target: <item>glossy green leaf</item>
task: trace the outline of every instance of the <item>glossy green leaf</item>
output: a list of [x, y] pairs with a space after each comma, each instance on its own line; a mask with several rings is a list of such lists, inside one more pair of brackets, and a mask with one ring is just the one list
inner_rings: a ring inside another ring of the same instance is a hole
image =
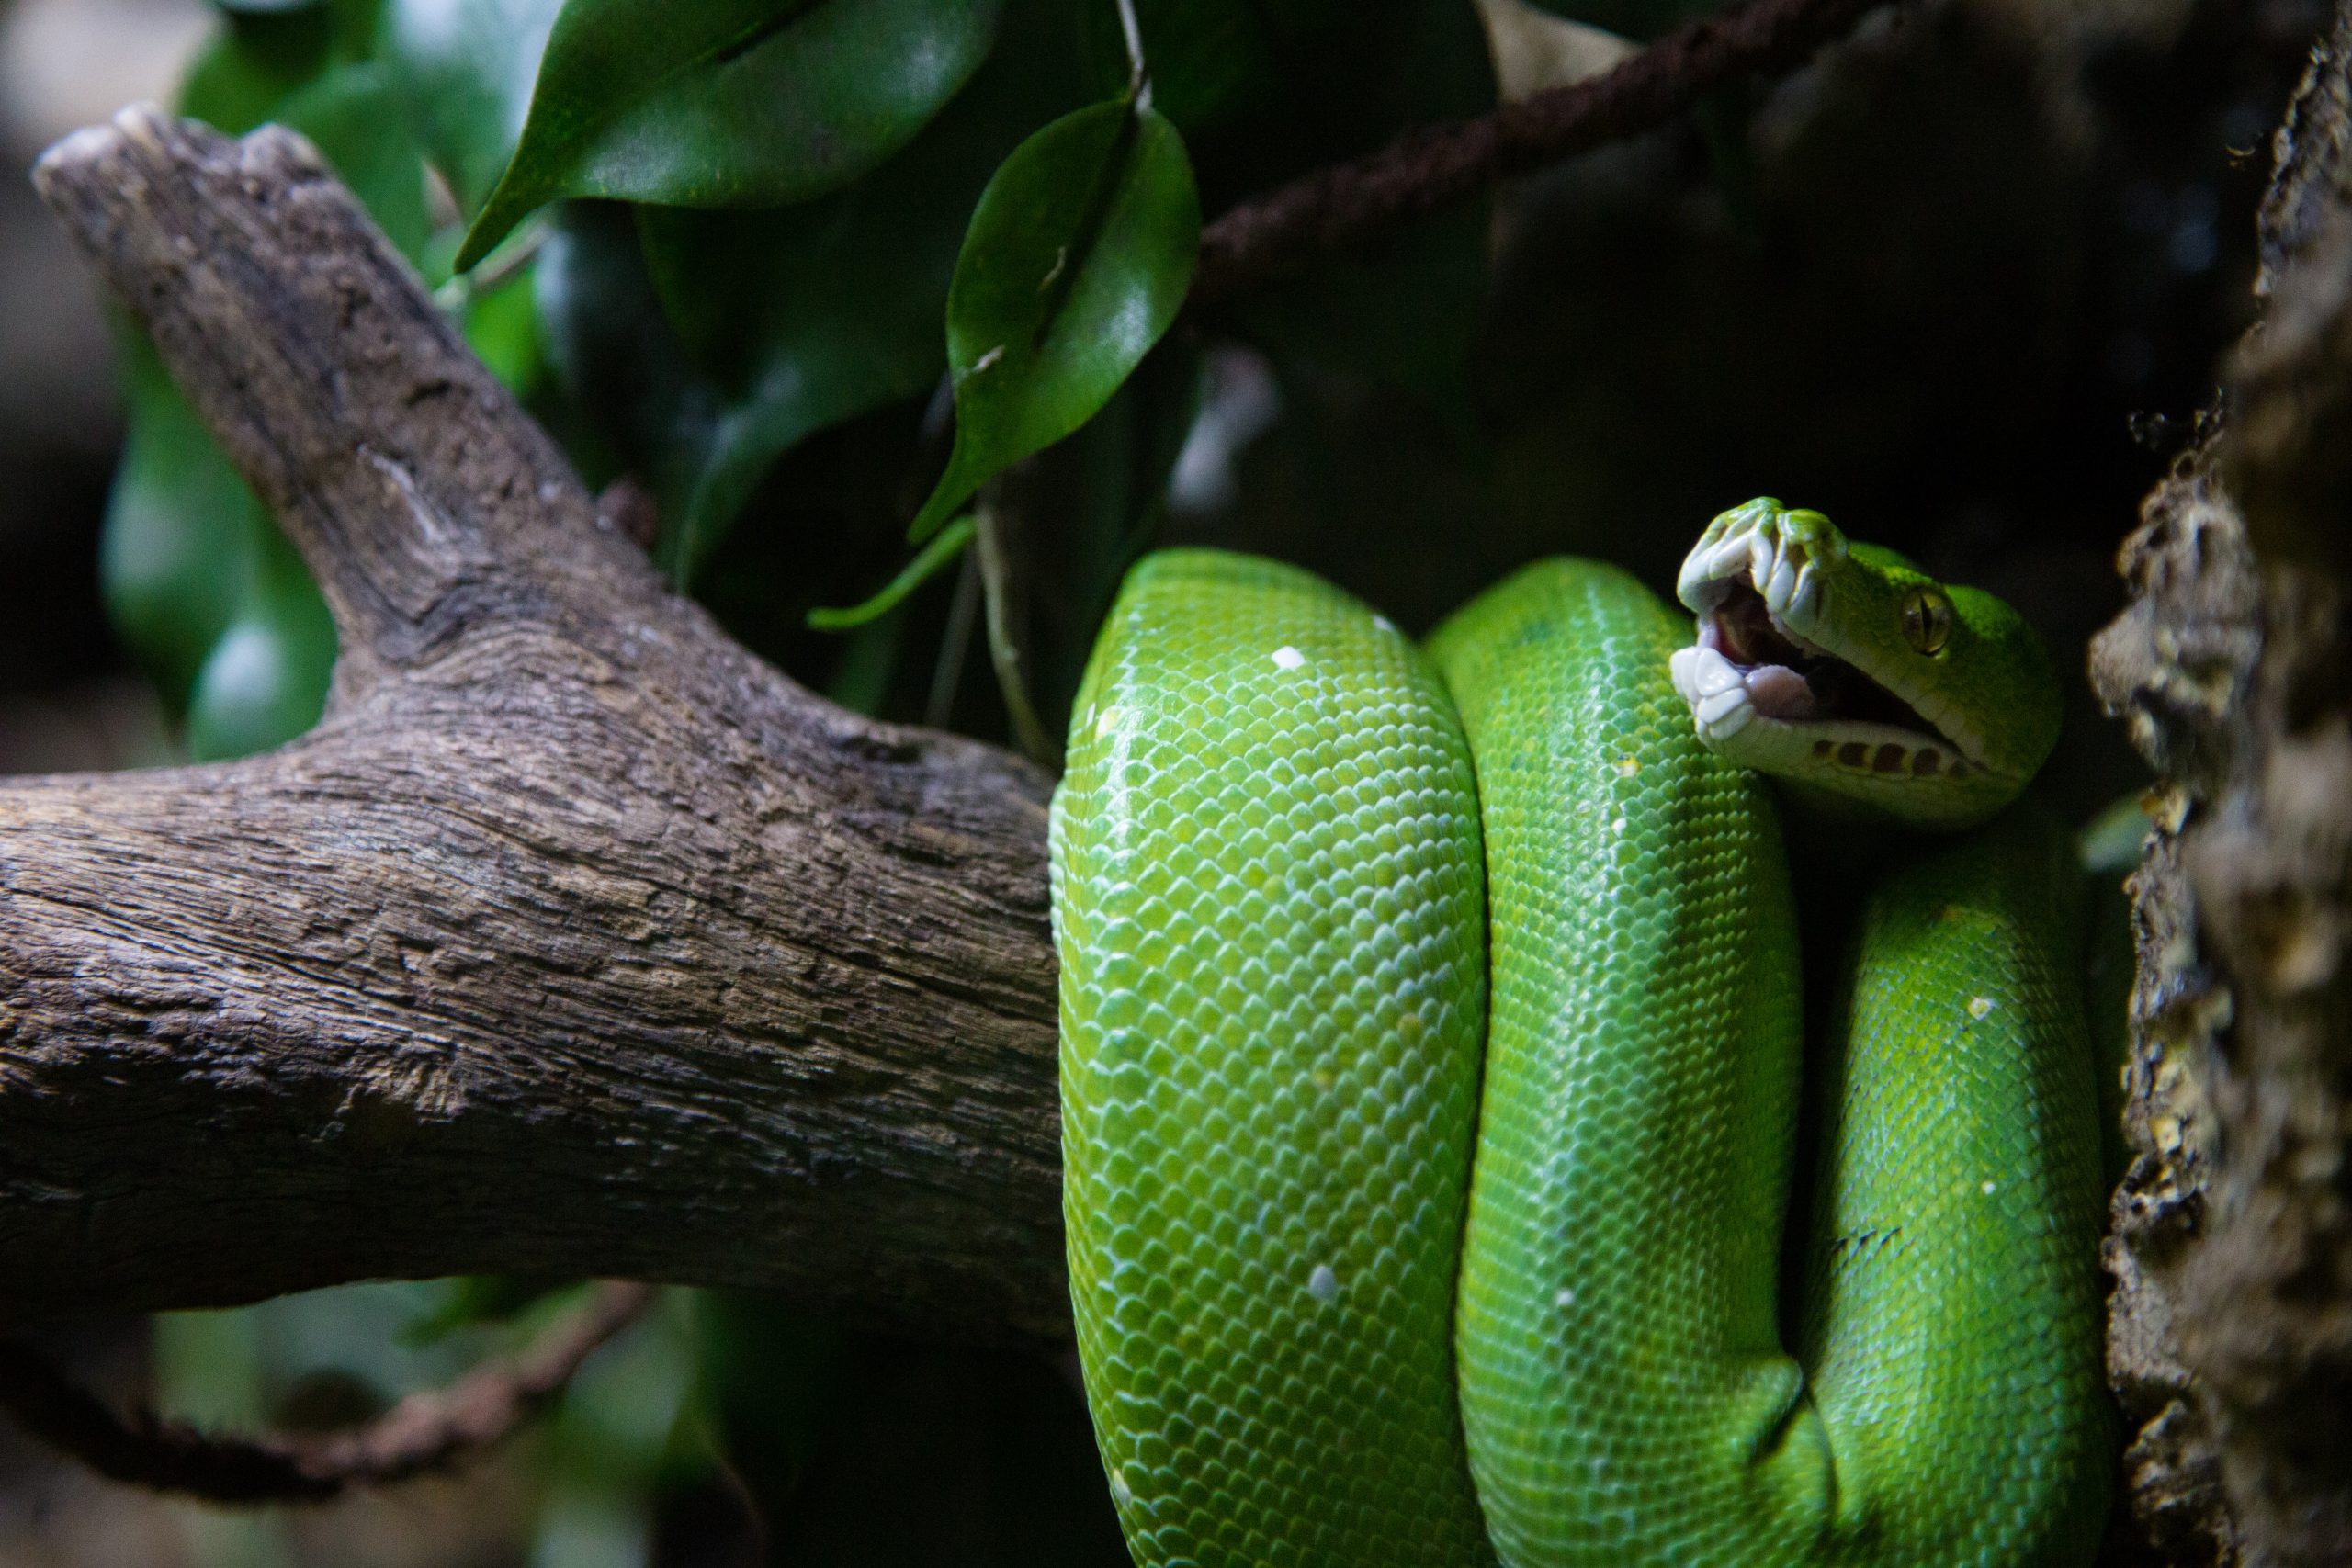
[[[760, 303], [732, 317], [733, 331], [759, 354], [755, 364], [728, 382], [724, 403], [665, 488], [665, 532], [656, 555], [674, 582], [688, 587], [776, 458], [816, 430], [927, 389], [944, 369], [939, 331], [954, 247], [927, 245], [922, 229], [937, 224], [939, 209], [912, 201], [873, 204], [860, 200], [842, 209], [830, 202], [753, 215], [739, 232], [721, 232], [733, 216], [643, 209], [648, 259], [667, 297], [693, 292], [695, 276], [775, 281]], [[754, 238], [770, 243], [763, 265], [702, 269]]]
[[[776, 458], [815, 431], [934, 388], [945, 367], [943, 324], [948, 284], [969, 217], [989, 176], [1021, 141], [1056, 116], [1101, 98], [1102, 88], [1076, 19], [1091, 0], [1006, 0], [995, 51], [944, 111], [896, 156], [842, 192], [782, 210], [707, 213], [573, 201], [549, 214], [537, 287], [546, 352], [564, 396], [541, 411], [558, 422], [574, 458], [604, 476], [632, 470], [652, 486], [661, 504], [657, 558], [681, 587], [707, 588], [713, 560]], [[797, 507], [770, 520], [783, 532], [807, 514]], [[805, 599], [785, 617], [797, 633], [805, 615]]]
[[667, 490], [665, 470], [702, 450], [721, 401], [717, 389], [693, 361], [665, 316], [647, 272], [636, 224], [628, 208], [611, 203], [574, 202], [549, 215], [548, 232], [533, 271], [533, 288], [543, 352], [562, 400], [555, 412], [566, 418], [565, 446], [593, 484], [632, 470]]
[[458, 256], [460, 268], [472, 265], [528, 211], [560, 196], [594, 196], [691, 207], [774, 206], [809, 198], [847, 184], [907, 142], [950, 98], [985, 58], [995, 34], [1000, 0], [566, 0], [547, 45], [519, 146]]
[[413, 263], [423, 257], [432, 229], [425, 200], [424, 169], [420, 148], [408, 130], [393, 77], [380, 62], [338, 67], [288, 96], [271, 116], [309, 136], [398, 250]]
[[1000, 55], [908, 149], [842, 192], [793, 208], [739, 213], [644, 207], [638, 214], [648, 272], [687, 349], [721, 390], [725, 406], [667, 486], [660, 558], [681, 586], [689, 585], [775, 459], [815, 431], [933, 388], [946, 368], [942, 326], [959, 246], [973, 209], [996, 166], [1054, 109], [1053, 83], [1028, 62]]
[[273, 118], [285, 100], [334, 65], [334, 26], [323, 6], [287, 14], [239, 15], [226, 18], [193, 58], [179, 93], [178, 113], [202, 120], [227, 134], [241, 135]]
[[316, 723], [323, 705], [337, 647], [334, 625], [322, 597], [295, 552], [276, 526], [265, 519], [255, 545], [252, 579], [236, 615], [215, 643], [195, 681], [187, 716], [187, 745], [191, 757], [201, 762], [263, 751], [298, 737]]
[[101, 590], [112, 621], [173, 709], [184, 706], [202, 665], [246, 597], [256, 538], [275, 525], [175, 389], [144, 337], [131, 328], [122, 334], [121, 355], [130, 417], [101, 536]]
[[444, 175], [466, 214], [475, 213], [497, 184], [518, 143], [544, 51], [563, 0], [386, 0], [379, 38], [379, 53], [393, 73], [427, 155]]
[[973, 540], [976, 531], [975, 521], [968, 516], [956, 520], [936, 535], [890, 582], [868, 599], [856, 605], [838, 608], [821, 607], [810, 611], [807, 623], [818, 630], [843, 630], [863, 626], [888, 613], [925, 582], [959, 558]]
[[1102, 407], [1176, 318], [1197, 260], [1200, 211], [1189, 161], [1175, 128], [1153, 110], [1122, 101], [1080, 109], [1052, 123], [1018, 147], [984, 190], [959, 254], [947, 310], [947, 355], [955, 387], [956, 430], [949, 464], [909, 532], [918, 542], [931, 536], [989, 477], [1075, 431]]
[[479, 358], [519, 399], [527, 400], [536, 391], [544, 367], [543, 348], [528, 272], [486, 292], [468, 297], [462, 325], [467, 341]]

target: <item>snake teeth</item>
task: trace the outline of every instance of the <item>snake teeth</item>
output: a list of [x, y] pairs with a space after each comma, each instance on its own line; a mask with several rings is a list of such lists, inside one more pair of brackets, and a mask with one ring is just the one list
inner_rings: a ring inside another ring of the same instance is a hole
[[1689, 647], [1677, 649], [1668, 660], [1675, 687], [1690, 706], [1698, 734], [1707, 741], [1720, 741], [1738, 733], [1755, 717], [1755, 709], [1745, 674], [1733, 662], [1713, 648]]
[[1756, 525], [1693, 552], [1679, 575], [1677, 591], [1685, 604], [1702, 613], [1716, 606], [1735, 583], [1744, 581], [1751, 584], [1776, 622], [1776, 629], [1793, 641], [1804, 642], [1787, 621], [1808, 618], [1816, 606], [1820, 590], [1820, 576], [1815, 570], [1817, 548], [1807, 539], [1788, 536], [1768, 526]]

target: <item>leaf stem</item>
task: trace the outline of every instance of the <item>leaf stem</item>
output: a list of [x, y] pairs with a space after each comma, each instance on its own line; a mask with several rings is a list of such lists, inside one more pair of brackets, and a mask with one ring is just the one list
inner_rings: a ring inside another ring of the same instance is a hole
[[1025, 686], [1019, 637], [1014, 624], [1017, 618], [1016, 584], [1003, 530], [1003, 519], [994, 495], [984, 495], [975, 512], [975, 558], [984, 592], [989, 656], [1015, 739], [1023, 753], [1040, 765], [1058, 770], [1061, 759], [1037, 716]]
[[980, 570], [976, 557], [966, 557], [948, 614], [931, 686], [926, 698], [924, 723], [929, 728], [945, 728], [952, 716], [955, 696], [960, 686], [965, 658], [970, 642], [980, 595]]
[[519, 225], [514, 235], [499, 245], [471, 271], [455, 273], [434, 292], [435, 303], [453, 315], [463, 310], [472, 300], [487, 296], [517, 276], [536, 261], [549, 236], [550, 227], [544, 220], [535, 217]]
[[1149, 107], [1151, 88], [1147, 62], [1134, 0], [1115, 0], [1130, 66], [1129, 96], [1139, 107]]
[[841, 630], [863, 625], [892, 609], [963, 551], [973, 536], [972, 520], [967, 516], [953, 523], [933, 539], [886, 586], [865, 601], [848, 607], [819, 607], [808, 612], [806, 624], [817, 630]]

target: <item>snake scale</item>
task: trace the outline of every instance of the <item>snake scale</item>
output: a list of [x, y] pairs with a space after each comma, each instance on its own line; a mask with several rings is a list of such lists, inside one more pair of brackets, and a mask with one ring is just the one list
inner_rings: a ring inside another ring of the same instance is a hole
[[[1139, 1564], [1816, 1565], [2003, 1568], [2086, 1562], [2098, 1537], [2109, 1458], [2095, 1260], [2100, 1196], [2090, 1055], [2074, 971], [2066, 840], [2017, 798], [2055, 739], [2057, 686], [2032, 635], [2010, 608], [1767, 499], [1718, 517], [1691, 553], [1678, 587], [1699, 628], [1611, 565], [1543, 560], [1483, 593], [1418, 647], [1359, 602], [1301, 570], [1222, 551], [1166, 551], [1137, 564], [1108, 618], [1079, 694], [1052, 828], [1069, 1259], [1080, 1359], [1105, 1475]], [[1815, 804], [1926, 829], [1866, 897], [1838, 993], [1804, 1048], [1796, 908], [1766, 773]]]

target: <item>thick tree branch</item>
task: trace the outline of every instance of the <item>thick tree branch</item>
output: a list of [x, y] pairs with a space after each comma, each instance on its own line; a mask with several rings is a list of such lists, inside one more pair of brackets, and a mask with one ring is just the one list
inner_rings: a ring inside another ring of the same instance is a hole
[[352, 1487], [391, 1483], [449, 1466], [506, 1438], [561, 1391], [591, 1354], [643, 1314], [654, 1293], [641, 1284], [600, 1284], [589, 1301], [518, 1354], [484, 1362], [447, 1387], [409, 1395], [377, 1418], [344, 1431], [245, 1438], [209, 1435], [144, 1414], [126, 1419], [62, 1376], [51, 1363], [17, 1342], [0, 1340], [0, 1404], [24, 1429], [110, 1479], [222, 1504], [324, 1500]]
[[7, 782], [0, 806], [0, 1312], [225, 1303], [351, 1279], [499, 1269], [775, 1287], [955, 1335], [1057, 1334], [1064, 1325], [1054, 1085], [1054, 992], [1043, 858], [1046, 778], [989, 747], [867, 722], [816, 699], [747, 654], [604, 525], [556, 450], [479, 364], [305, 142], [273, 129], [237, 142], [134, 110], [52, 151], [37, 179], [301, 548], [334, 604], [345, 644], [329, 715], [313, 735], [275, 754], [216, 768]]
[[1746, 75], [1786, 71], [1840, 37], [1885, 0], [1751, 0], [1721, 15], [1680, 27], [1601, 75], [1541, 92], [1476, 118], [1420, 129], [1359, 160], [1322, 170], [1229, 210], [1204, 229], [1190, 303], [1206, 306], [1257, 285], [1307, 269], [1505, 178], [1666, 125], [1695, 106], [1707, 92]]

